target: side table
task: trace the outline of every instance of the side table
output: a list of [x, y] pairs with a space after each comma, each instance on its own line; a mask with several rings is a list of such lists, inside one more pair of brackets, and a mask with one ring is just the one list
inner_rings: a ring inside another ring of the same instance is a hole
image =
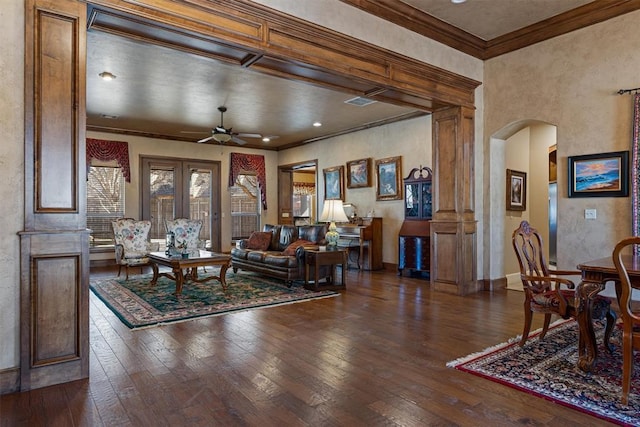
[[[346, 270], [348, 267], [347, 250], [328, 250], [324, 251], [318, 250], [305, 250], [305, 282], [304, 286], [306, 289], [315, 290], [329, 289], [334, 290], [346, 289]], [[325, 279], [328, 281], [323, 284], [319, 283], [320, 266], [331, 266], [331, 275]], [[336, 283], [336, 269], [337, 265], [341, 265], [342, 274], [341, 283]], [[314, 281], [311, 285], [309, 281], [310, 271], [313, 267], [314, 273]]]

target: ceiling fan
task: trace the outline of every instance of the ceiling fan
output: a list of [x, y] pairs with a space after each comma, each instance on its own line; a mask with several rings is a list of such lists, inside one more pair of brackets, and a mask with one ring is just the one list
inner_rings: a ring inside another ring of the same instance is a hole
[[252, 138], [263, 138], [262, 134], [238, 133], [234, 133], [231, 128], [225, 128], [223, 122], [223, 116], [227, 109], [224, 105], [217, 108], [220, 111], [221, 115], [220, 125], [212, 129], [212, 135], [196, 142], [200, 143], [204, 143], [213, 140], [222, 144], [231, 140], [237, 144], [242, 145], [248, 143], [239, 137]]

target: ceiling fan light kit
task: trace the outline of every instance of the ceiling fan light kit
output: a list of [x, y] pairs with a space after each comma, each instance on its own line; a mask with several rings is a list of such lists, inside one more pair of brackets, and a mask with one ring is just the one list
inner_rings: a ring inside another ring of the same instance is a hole
[[246, 141], [243, 140], [236, 137], [231, 128], [225, 129], [223, 119], [224, 114], [227, 110], [226, 106], [221, 106], [217, 108], [221, 115], [220, 125], [215, 127], [212, 131], [212, 135], [206, 138], [199, 140], [198, 143], [203, 143], [208, 141], [213, 140], [219, 143], [225, 143], [231, 140], [236, 143], [240, 145], [246, 144]]
[[227, 142], [232, 139], [231, 135], [226, 133], [214, 133], [212, 137], [215, 141], [222, 143]]
[[248, 133], [234, 133], [231, 128], [224, 128], [223, 116], [227, 109], [225, 106], [221, 106], [217, 108], [221, 115], [220, 125], [213, 128], [211, 136], [199, 140], [198, 143], [204, 143], [213, 140], [222, 144], [231, 141], [239, 145], [244, 145], [248, 142], [238, 137], [255, 138], [259, 138], [266, 142], [279, 137], [275, 135], [263, 136], [262, 134]]

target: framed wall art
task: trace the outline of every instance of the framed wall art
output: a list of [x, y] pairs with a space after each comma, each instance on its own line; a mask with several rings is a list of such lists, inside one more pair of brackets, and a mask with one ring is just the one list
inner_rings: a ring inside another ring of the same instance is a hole
[[325, 200], [344, 200], [344, 166], [337, 166], [323, 169], [325, 197]]
[[371, 159], [369, 158], [347, 162], [347, 188], [354, 188], [371, 187], [371, 180], [370, 178], [371, 174], [370, 169]]
[[375, 161], [376, 179], [376, 200], [398, 200], [402, 199], [402, 191], [401, 178], [402, 174], [401, 165], [401, 156], [380, 159]]
[[622, 151], [597, 154], [574, 156], [568, 158], [568, 167], [569, 197], [624, 197], [628, 196], [629, 190], [629, 170], [628, 160], [629, 156], [628, 151]]
[[526, 211], [526, 204], [527, 174], [524, 172], [507, 169], [506, 178], [506, 210], [513, 211]]

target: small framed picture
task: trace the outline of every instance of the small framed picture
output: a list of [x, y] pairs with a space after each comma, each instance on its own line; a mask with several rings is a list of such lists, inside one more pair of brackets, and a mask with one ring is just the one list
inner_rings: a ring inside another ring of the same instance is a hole
[[347, 162], [347, 188], [371, 187], [370, 170], [371, 159], [369, 158]]
[[401, 167], [401, 156], [380, 159], [375, 161], [376, 179], [376, 200], [398, 200], [402, 199], [402, 191], [401, 178], [402, 174]]
[[621, 151], [619, 152], [574, 156], [568, 158], [569, 178], [569, 197], [626, 197], [629, 193], [629, 178], [628, 151]]
[[323, 169], [324, 182], [325, 186], [325, 200], [344, 200], [344, 166], [337, 166]]
[[506, 180], [506, 210], [513, 211], [526, 211], [526, 204], [527, 174], [524, 172], [507, 169]]

